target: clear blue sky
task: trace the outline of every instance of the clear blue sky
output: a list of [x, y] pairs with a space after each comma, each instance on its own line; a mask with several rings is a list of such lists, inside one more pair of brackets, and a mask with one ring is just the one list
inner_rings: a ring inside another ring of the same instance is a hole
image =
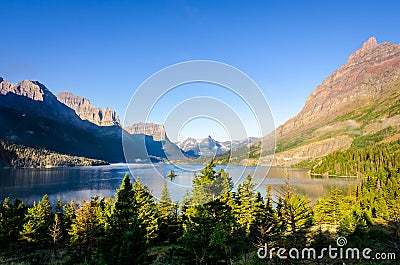
[[282, 123], [300, 111], [308, 95], [333, 71], [346, 62], [348, 55], [357, 49], [371, 36], [376, 36], [378, 42], [400, 42], [400, 1], [175, 1], [21, 1], [10, 1], [0, 0], [1, 31], [0, 52], [0, 76], [14, 83], [23, 79], [39, 80], [55, 93], [66, 90], [90, 99], [93, 105], [114, 108], [122, 118], [126, 107], [133, 92], [147, 77], [159, 70], [172, 64], [192, 59], [206, 59], [224, 62], [240, 69], [250, 76], [260, 87], [268, 99], [277, 125]]

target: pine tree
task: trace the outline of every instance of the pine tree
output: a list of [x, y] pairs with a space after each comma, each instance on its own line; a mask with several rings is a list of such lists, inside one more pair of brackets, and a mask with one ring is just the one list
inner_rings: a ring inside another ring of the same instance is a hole
[[[172, 228], [177, 226], [177, 221], [178, 217], [177, 212], [177, 205], [173, 204], [169, 193], [166, 182], [164, 182], [163, 190], [162, 191], [160, 200], [158, 204], [159, 226], [159, 233], [161, 241], [170, 241], [174, 242], [176, 239], [176, 229]], [[175, 234], [174, 232], [175, 229]]]
[[140, 179], [137, 179], [133, 185], [133, 189], [135, 198], [134, 202], [134, 206], [137, 212], [137, 216], [141, 227], [143, 227], [146, 231], [146, 240], [149, 244], [156, 239], [158, 235], [158, 213], [156, 204], [154, 198], [152, 194], [149, 190], [147, 186], [141, 184]]
[[206, 164], [200, 175], [195, 174], [193, 181], [192, 189], [191, 204], [204, 204], [214, 200], [225, 194], [231, 190], [232, 186], [232, 182], [229, 176], [229, 174], [222, 169], [218, 172], [215, 171], [215, 164], [212, 159], [210, 162]]
[[25, 218], [25, 222], [23, 226], [23, 230], [21, 232], [21, 238], [27, 242], [33, 243], [41, 247], [45, 246], [50, 242], [50, 238], [48, 234], [48, 229], [52, 221], [52, 209], [47, 195], [44, 195], [42, 199], [38, 204], [34, 204], [34, 207], [29, 208]]
[[277, 206], [277, 210], [280, 229], [281, 233], [289, 239], [290, 244], [298, 245], [299, 240], [304, 240], [304, 235], [311, 226], [313, 222], [313, 216], [312, 211], [309, 205], [309, 201], [307, 197], [294, 194], [293, 195], [289, 188], [283, 198], [279, 198]]
[[[196, 175], [193, 184], [194, 188], [192, 197], [190, 199], [196, 203], [185, 207], [182, 214], [183, 224], [183, 234], [179, 240], [186, 250], [187, 255], [192, 258], [190, 263], [203, 264], [215, 264], [222, 260], [231, 260], [237, 251], [232, 247], [234, 246], [233, 229], [235, 225], [235, 219], [233, 215], [231, 205], [232, 205], [231, 182], [227, 174], [223, 170], [217, 173], [214, 169], [215, 164], [211, 161], [202, 171], [202, 175]], [[211, 187], [217, 187], [215, 190]], [[204, 204], [205, 200], [209, 202]]]
[[316, 221], [321, 224], [323, 223], [328, 224], [335, 226], [339, 224], [339, 221], [343, 219], [344, 215], [350, 210], [352, 202], [350, 202], [342, 195], [342, 190], [338, 189], [332, 189], [330, 193], [329, 197], [320, 199], [316, 204], [314, 213]]
[[70, 237], [70, 241], [72, 245], [77, 247], [79, 251], [79, 255], [83, 253], [85, 255], [91, 251], [95, 246], [97, 239], [100, 237], [102, 228], [99, 223], [98, 218], [98, 210], [99, 204], [98, 197], [93, 197], [90, 202], [84, 201], [80, 207], [75, 211], [75, 217], [72, 221], [71, 228], [68, 233]]
[[0, 249], [8, 250], [12, 250], [12, 249], [17, 243], [20, 236], [20, 231], [23, 229], [24, 219], [27, 209], [21, 200], [16, 199], [12, 205], [9, 198], [5, 198], [0, 206]]
[[132, 216], [136, 213], [137, 209], [135, 207], [136, 203], [135, 199], [135, 194], [128, 174], [126, 174], [123, 179], [120, 187], [116, 194], [116, 198], [115, 205], [113, 211], [113, 229], [121, 231], [127, 230], [130, 224]]
[[244, 231], [248, 236], [254, 224], [258, 221], [257, 219], [258, 215], [262, 213], [264, 208], [263, 201], [259, 194], [256, 193], [255, 188], [255, 184], [252, 180], [251, 176], [248, 175], [245, 182], [239, 184], [237, 190], [235, 198], [235, 202], [234, 211], [237, 221], [238, 220], [240, 226]]
[[110, 208], [110, 201], [106, 202], [101, 220], [101, 223], [105, 225], [105, 234], [98, 239], [99, 251], [99, 264], [143, 264], [147, 259], [147, 252], [148, 245], [145, 238], [146, 230], [140, 222], [138, 218], [138, 213], [139, 207], [136, 202], [136, 195], [132, 185], [128, 174], [126, 174], [115, 196], [115, 206]]
[[57, 245], [58, 243], [61, 239], [63, 235], [62, 229], [61, 218], [58, 216], [61, 214], [57, 213], [56, 213], [54, 217], [54, 219], [53, 223], [49, 228], [49, 233], [53, 247], [53, 254], [55, 258], [57, 255]]

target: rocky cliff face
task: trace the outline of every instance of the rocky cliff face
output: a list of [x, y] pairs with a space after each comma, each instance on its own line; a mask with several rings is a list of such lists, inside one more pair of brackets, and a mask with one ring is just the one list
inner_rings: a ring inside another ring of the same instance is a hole
[[[315, 159], [326, 155], [338, 149], [346, 149], [350, 147], [354, 139], [377, 132], [389, 126], [399, 129], [400, 111], [400, 44], [384, 43], [378, 44], [375, 38], [371, 37], [359, 49], [349, 56], [347, 62], [329, 76], [311, 93], [300, 113], [277, 128], [275, 132], [277, 137], [276, 152], [274, 163], [281, 165], [288, 165], [308, 159]], [[263, 150], [270, 150], [273, 145], [271, 135], [267, 135], [261, 141]], [[267, 152], [263, 152], [263, 160], [272, 161]]]
[[283, 138], [325, 123], [350, 111], [367, 105], [376, 100], [391, 90], [398, 89], [386, 84], [396, 79], [400, 78], [400, 44], [385, 43], [377, 44], [376, 39], [372, 36], [357, 51], [350, 55], [347, 62], [337, 70], [333, 72], [331, 76], [325, 79], [320, 86], [315, 89], [308, 98], [303, 108], [299, 114], [289, 120], [277, 129], [277, 137]]
[[74, 110], [77, 114], [82, 120], [87, 120], [97, 125], [102, 126], [109, 126], [116, 125], [120, 124], [120, 120], [118, 116], [115, 111], [107, 107], [103, 109], [98, 107], [92, 106], [87, 98], [84, 98], [77, 96], [70, 92], [62, 92], [57, 95], [57, 99], [62, 103]]
[[[91, 121], [81, 119], [75, 110], [59, 101], [55, 95], [42, 84], [36, 81], [26, 80], [13, 84], [1, 78], [0, 83], [0, 139], [9, 143], [21, 144], [27, 146], [42, 148], [61, 153], [105, 160], [110, 162], [139, 161], [148, 162], [149, 160], [160, 161], [166, 157], [163, 147], [160, 142], [153, 141], [152, 137], [146, 137], [142, 135], [131, 135], [127, 133], [119, 126], [100, 126], [92, 122], [108, 125], [106, 117], [108, 112], [97, 108], [91, 107], [88, 100], [80, 98], [70, 94], [64, 94], [63, 100], [77, 109], [89, 111], [98, 110], [98, 116], [94, 115]], [[122, 141], [122, 134], [129, 149], [129, 157], [124, 156]], [[108, 120], [119, 122], [118, 118], [113, 111]]]
[[13, 84], [2, 78], [0, 78], [0, 95], [6, 95], [10, 93], [16, 95], [23, 96], [35, 101], [43, 101], [46, 97], [49, 99], [54, 99], [54, 95], [42, 84], [37, 81], [24, 80], [15, 84]]
[[147, 135], [152, 136], [155, 141], [163, 141], [167, 139], [164, 126], [162, 124], [146, 123], [141, 122], [139, 123], [124, 127], [124, 130], [131, 134], [143, 134]]
[[51, 91], [38, 81], [24, 80], [15, 84], [13, 84], [2, 78], [0, 78], [0, 106], [6, 107], [14, 109], [38, 116], [42, 116], [57, 119], [62, 119], [75, 124], [80, 120], [71, 109], [60, 103]]

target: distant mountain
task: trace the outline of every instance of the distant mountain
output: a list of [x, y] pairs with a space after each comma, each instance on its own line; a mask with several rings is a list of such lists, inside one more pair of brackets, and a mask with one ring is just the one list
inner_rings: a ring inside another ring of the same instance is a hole
[[168, 139], [167, 138], [164, 126], [161, 124], [149, 123], [145, 123], [142, 122], [127, 126], [123, 127], [128, 133], [133, 134], [143, 134], [147, 135], [152, 136], [154, 140], [158, 141], [162, 141], [166, 139]]
[[142, 134], [132, 135], [122, 129], [119, 125], [107, 126], [99, 126], [87, 120], [82, 120], [74, 110], [62, 103], [42, 84], [37, 81], [26, 80], [13, 84], [0, 77], [0, 128], [0, 139], [10, 143], [15, 143], [35, 147], [41, 147], [61, 153], [104, 160], [111, 162], [124, 162], [124, 157], [122, 143], [122, 135], [123, 133], [132, 153], [131, 158], [142, 161], [150, 157], [155, 160], [161, 160], [166, 158], [163, 148], [162, 143]]
[[208, 138], [200, 139], [188, 138], [182, 141], [176, 143], [178, 147], [185, 151], [188, 154], [195, 157], [202, 156], [211, 157], [217, 155], [223, 154], [229, 151], [229, 150], [239, 148], [253, 142], [259, 138], [251, 137], [248, 139], [229, 141], [220, 142], [215, 140], [210, 136], [206, 137]]
[[[274, 163], [280, 165], [288, 165], [307, 160], [313, 160], [324, 156], [336, 150], [345, 150], [352, 146], [356, 146], [398, 139], [400, 134], [400, 45], [389, 43], [377, 43], [375, 38], [371, 37], [359, 49], [349, 56], [348, 61], [327, 78], [311, 93], [300, 113], [276, 129], [277, 143]], [[267, 135], [260, 141], [252, 144], [255, 156], [259, 155], [262, 146], [265, 150], [262, 154], [262, 160], [265, 164], [272, 159], [268, 154], [274, 148], [271, 143], [272, 135]], [[241, 161], [245, 163], [249, 161]]]
[[117, 125], [121, 123], [119, 118], [115, 111], [107, 107], [103, 109], [101, 108], [92, 106], [87, 98], [83, 98], [76, 95], [70, 92], [61, 92], [56, 95], [57, 99], [62, 103], [74, 110], [79, 117], [83, 120], [87, 120], [97, 125], [102, 126], [110, 126]]
[[145, 123], [141, 122], [136, 124], [135, 124], [124, 127], [124, 130], [131, 134], [141, 134], [149, 136], [156, 141], [161, 142], [162, 146], [164, 152], [166, 157], [170, 160], [184, 160], [188, 158], [196, 157], [191, 154], [180, 149], [176, 144], [170, 141], [166, 133], [164, 125], [160, 124], [150, 123]]

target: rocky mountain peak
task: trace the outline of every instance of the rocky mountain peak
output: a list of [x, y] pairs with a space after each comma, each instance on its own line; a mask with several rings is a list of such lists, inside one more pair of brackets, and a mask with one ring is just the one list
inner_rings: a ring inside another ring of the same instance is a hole
[[[362, 121], [372, 119], [368, 114], [363, 116], [366, 110], [373, 111], [377, 109], [375, 116], [379, 114], [378, 110], [384, 110], [386, 106], [382, 102], [389, 107], [396, 104], [396, 99], [399, 95], [400, 65], [400, 44], [388, 43], [389, 42], [377, 43], [376, 37], [370, 37], [362, 46], [349, 56], [347, 62], [337, 69], [318, 86], [310, 95], [300, 113], [287, 121], [276, 129], [277, 143], [277, 150], [284, 159], [281, 161], [294, 161], [299, 158], [304, 159], [320, 157], [338, 149], [346, 149], [351, 145], [353, 136], [363, 133]], [[273, 133], [264, 137], [262, 143], [266, 147], [271, 141]], [[360, 118], [355, 114], [360, 112]], [[383, 119], [389, 118], [384, 115]]]
[[83, 120], [87, 120], [97, 125], [102, 126], [111, 126], [116, 124], [120, 124], [119, 118], [115, 111], [108, 108], [107, 107], [103, 109], [98, 107], [92, 106], [87, 98], [84, 98], [67, 91], [57, 93], [57, 99], [62, 103], [74, 110], [79, 117]]
[[24, 96], [33, 100], [38, 101], [44, 101], [45, 97], [51, 98], [55, 97], [52, 94], [44, 85], [37, 81], [24, 80], [15, 84], [15, 85], [1, 78], [0, 85], [0, 94], [5, 95], [9, 94], [7, 93], [12, 93], [20, 96]]
[[376, 46], [377, 45], [377, 41], [375, 37], [374, 36], [370, 37], [366, 42], [365, 41], [361, 48], [362, 49], [370, 49]]
[[57, 94], [57, 96], [58, 100], [68, 106], [74, 109], [79, 108], [86, 106], [88, 106], [87, 107], [91, 105], [89, 100], [86, 98], [81, 97], [73, 94], [73, 93], [66, 91], [64, 91]]
[[349, 56], [349, 60], [321, 83], [311, 94], [308, 98], [304, 107], [298, 115], [292, 118], [277, 130], [278, 136], [282, 136], [310, 128], [312, 126], [316, 126], [366, 104], [372, 100], [387, 92], [386, 89], [393, 89], [392, 86], [383, 86], [383, 84], [400, 76], [400, 44], [384, 43], [377, 44], [375, 38], [371, 36], [362, 46], [362, 47]]
[[128, 133], [133, 134], [143, 134], [147, 135], [152, 136], [155, 141], [162, 141], [167, 139], [167, 138], [164, 125], [160, 124], [150, 123], [145, 123], [141, 122], [139, 123], [124, 127], [124, 128]]

